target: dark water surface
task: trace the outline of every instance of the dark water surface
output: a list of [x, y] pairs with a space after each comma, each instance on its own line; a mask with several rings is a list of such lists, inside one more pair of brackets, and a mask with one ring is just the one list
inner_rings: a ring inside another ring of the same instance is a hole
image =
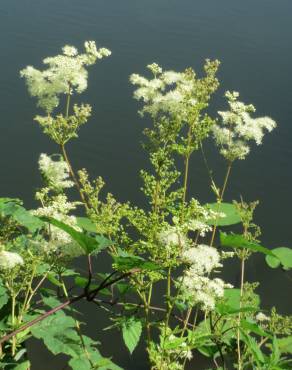
[[[145, 201], [138, 189], [141, 185], [138, 174], [139, 168], [147, 166], [147, 161], [139, 143], [142, 138], [141, 132], [146, 123], [137, 116], [137, 103], [132, 98], [132, 88], [128, 81], [129, 74], [134, 72], [143, 73], [147, 64], [156, 61], [165, 68], [182, 70], [189, 65], [200, 71], [205, 58], [218, 58], [222, 63], [220, 70], [221, 89], [214, 100], [214, 109], [224, 109], [222, 95], [226, 89], [239, 91], [243, 101], [255, 104], [258, 115], [269, 115], [278, 122], [278, 128], [264, 139], [264, 146], [255, 148], [246, 161], [238, 163], [232, 174], [232, 187], [226, 193], [227, 200], [238, 199], [241, 193], [248, 201], [260, 199], [256, 220], [263, 229], [263, 244], [269, 247], [292, 246], [291, 196], [292, 182], [291, 164], [292, 148], [292, 105], [291, 78], [292, 54], [291, 42], [292, 30], [292, 0], [122, 0], [1, 0], [0, 5], [0, 104], [1, 110], [0, 159], [1, 178], [0, 195], [23, 198], [27, 207], [34, 206], [33, 194], [40, 181], [37, 165], [38, 156], [42, 152], [52, 153], [58, 149], [41, 133], [33, 118], [36, 112], [33, 100], [28, 96], [24, 83], [19, 77], [19, 70], [29, 64], [40, 67], [43, 57], [58, 54], [63, 44], [71, 44], [81, 48], [85, 40], [96, 40], [97, 44], [112, 49], [112, 56], [90, 69], [89, 88], [81, 100], [93, 104], [94, 113], [90, 123], [80, 131], [80, 140], [70, 143], [69, 150], [74, 166], [78, 168], [86, 166], [93, 176], [100, 175], [107, 181], [107, 190], [113, 192], [121, 202], [127, 200], [140, 205]], [[264, 281], [260, 291], [265, 308], [277, 304], [280, 312], [291, 313], [291, 282], [280, 272], [270, 272], [263, 262], [262, 256], [254, 256], [247, 269], [247, 276], [250, 281]], [[137, 351], [130, 360], [117, 332], [108, 332], [101, 337], [101, 328], [106, 325], [103, 314], [94, 307], [82, 304], [83, 312], [90, 316], [90, 335], [102, 339], [106, 353], [127, 370], [147, 370], [142, 352]], [[212, 195], [206, 185], [207, 177], [201, 159], [198, 155], [193, 158], [191, 167], [192, 194], [205, 201], [211, 200]], [[62, 360], [53, 359], [41, 348], [32, 342], [33, 370], [58, 370], [62, 368]], [[222, 178], [223, 165], [211, 148], [208, 153], [217, 178]], [[235, 284], [238, 280], [237, 266], [230, 265], [230, 278]]]

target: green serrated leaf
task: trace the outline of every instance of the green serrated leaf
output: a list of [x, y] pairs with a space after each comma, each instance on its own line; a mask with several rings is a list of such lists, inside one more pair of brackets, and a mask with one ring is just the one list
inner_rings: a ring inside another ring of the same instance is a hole
[[230, 289], [225, 289], [224, 292], [224, 297], [222, 302], [218, 302], [216, 305], [216, 310], [219, 314], [223, 315], [228, 314], [235, 314], [241, 312], [253, 312], [258, 310], [258, 307], [260, 303], [260, 299], [258, 295], [256, 295], [257, 298], [256, 307], [247, 306], [243, 307], [240, 307], [240, 289], [234, 288]]
[[264, 337], [268, 337], [272, 338], [272, 336], [261, 328], [260, 326], [253, 322], [252, 322], [245, 320], [241, 320], [240, 324], [242, 328], [246, 330], [254, 333], [259, 335], [260, 336]]
[[243, 340], [246, 344], [253, 355], [254, 358], [258, 365], [261, 366], [261, 364], [265, 363], [264, 355], [263, 354], [258, 345], [258, 344], [254, 338], [244, 333], [245, 332], [241, 329], [240, 328], [241, 335]]
[[86, 231], [96, 233], [97, 231], [96, 225], [88, 218], [86, 217], [76, 217], [77, 224], [78, 226]]
[[55, 355], [63, 353], [73, 357], [79, 355], [80, 351], [80, 339], [78, 335], [74, 329], [75, 325], [75, 321], [72, 317], [66, 316], [61, 310], [55, 314], [45, 319], [31, 328], [31, 332], [33, 336], [44, 341], [44, 343], [49, 350]]
[[120, 249], [118, 251], [118, 256], [113, 255], [114, 262], [118, 270], [129, 270], [134, 268], [138, 268], [142, 270], [148, 270], [152, 271], [161, 269], [161, 266], [160, 266], [153, 262], [145, 260], [144, 258], [130, 254]]
[[78, 243], [85, 252], [87, 254], [95, 253], [99, 251], [104, 248], [104, 239], [102, 239], [103, 243], [102, 243], [97, 239], [88, 235], [78, 231], [66, 224], [51, 217], [41, 217], [42, 220], [47, 222], [59, 228], [69, 234], [72, 238], [74, 240]]
[[228, 234], [221, 232], [220, 233], [220, 238], [221, 246], [229, 247], [237, 249], [238, 248], [243, 249], [247, 249], [255, 252], [259, 252], [264, 254], [267, 255], [273, 256], [273, 257], [277, 258], [272, 251], [262, 246], [255, 242], [251, 242], [246, 239], [241, 235], [235, 234]]
[[217, 203], [210, 203], [206, 204], [206, 207], [211, 210], [215, 212], [225, 213], [225, 217], [218, 217], [217, 220], [208, 220], [206, 223], [210, 225], [224, 226], [228, 226], [240, 223], [241, 219], [239, 214], [236, 208], [232, 203], [227, 203], [223, 202], [219, 204]]
[[13, 218], [17, 223], [26, 228], [33, 233], [44, 226], [43, 222], [39, 218], [34, 216], [27, 210], [21, 205], [22, 203], [19, 199], [5, 198], [0, 198], [0, 215], [5, 216], [9, 216]]
[[142, 326], [141, 321], [137, 320], [133, 317], [126, 320], [122, 323], [122, 333], [124, 342], [128, 349], [131, 355], [134, 350], [139, 342], [142, 331]]
[[288, 354], [292, 354], [292, 336], [288, 336], [288, 337], [281, 338], [277, 338], [279, 351], [282, 353]]

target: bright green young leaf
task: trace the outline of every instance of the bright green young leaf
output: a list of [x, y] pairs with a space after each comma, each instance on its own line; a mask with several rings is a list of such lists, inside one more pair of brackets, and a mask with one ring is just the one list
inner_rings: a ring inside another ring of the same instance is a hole
[[240, 325], [242, 328], [246, 330], [254, 333], [260, 336], [265, 337], [272, 337], [270, 334], [263, 330], [260, 326], [255, 323], [245, 320], [241, 320]]
[[270, 250], [262, 246], [255, 242], [251, 242], [246, 239], [241, 235], [237, 234], [228, 234], [221, 232], [220, 233], [220, 238], [221, 246], [229, 247], [234, 248], [246, 249], [250, 250], [254, 252], [258, 252], [275, 257], [277, 257]]
[[101, 237], [103, 238], [100, 240], [83, 233], [76, 230], [70, 226], [62, 222], [50, 217], [42, 217], [41, 219], [59, 228], [69, 234], [72, 238], [74, 240], [80, 245], [85, 252], [86, 254], [90, 254], [94, 252], [98, 252], [104, 248], [105, 244], [105, 238]]
[[125, 320], [122, 324], [122, 333], [124, 342], [128, 349], [131, 354], [134, 350], [139, 342], [142, 331], [142, 326], [141, 321], [137, 320], [133, 317], [130, 318]]
[[223, 301], [216, 304], [216, 310], [219, 314], [223, 315], [230, 314], [236, 314], [240, 312], [254, 312], [258, 310], [258, 307], [260, 303], [260, 299], [259, 296], [256, 296], [256, 307], [247, 306], [243, 307], [240, 307], [240, 289], [234, 288], [231, 289], [226, 289], [225, 288]]
[[283, 247], [280, 247], [272, 249], [273, 254], [277, 257], [270, 256], [266, 256], [266, 263], [272, 268], [276, 268], [282, 265], [285, 270], [291, 269], [292, 267], [292, 250], [291, 248]]
[[254, 338], [246, 334], [245, 333], [241, 328], [240, 330], [242, 339], [246, 344], [250, 351], [252, 353], [255, 360], [258, 365], [261, 366], [261, 364], [265, 363], [265, 359], [263, 354], [258, 345], [258, 344]]
[[292, 336], [287, 336], [289, 337], [277, 338], [279, 351], [282, 353], [288, 354], [292, 354]]
[[76, 217], [77, 224], [78, 226], [86, 231], [95, 233], [97, 232], [95, 224], [88, 218], [86, 217]]
[[217, 220], [210, 220], [206, 222], [210, 225], [224, 226], [228, 226], [240, 223], [241, 219], [239, 214], [236, 208], [232, 203], [227, 203], [223, 202], [219, 204], [217, 203], [210, 203], [206, 204], [206, 207], [211, 210], [215, 212], [225, 213], [225, 217], [218, 217]]
[[71, 361], [70, 359], [69, 364], [72, 370], [92, 370], [92, 367], [88, 359], [84, 356], [83, 357], [79, 357], [71, 358]]
[[14, 367], [14, 370], [26, 370], [30, 369], [31, 366], [30, 361], [26, 360], [28, 361], [26, 361]]

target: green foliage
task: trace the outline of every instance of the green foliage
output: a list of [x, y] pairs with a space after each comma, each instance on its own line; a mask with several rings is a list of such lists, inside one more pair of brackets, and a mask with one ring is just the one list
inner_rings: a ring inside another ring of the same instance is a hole
[[221, 232], [220, 235], [220, 240], [221, 246], [234, 248], [236, 249], [240, 248], [241, 249], [245, 249], [249, 250], [253, 252], [258, 252], [277, 258], [275, 254], [268, 249], [262, 246], [255, 242], [252, 242], [246, 239], [244, 236], [235, 234], [228, 234]]
[[50, 217], [42, 217], [42, 220], [47, 222], [59, 228], [69, 234], [72, 238], [74, 240], [80, 245], [86, 254], [96, 253], [107, 247], [111, 244], [106, 238], [102, 237], [98, 237], [94, 238], [86, 234], [77, 231], [73, 228], [60, 221], [57, 220]]
[[0, 198], [0, 217], [11, 217], [20, 225], [26, 228], [31, 232], [34, 232], [43, 227], [43, 222], [36, 217], [35, 217], [28, 211], [22, 206], [22, 202], [18, 199], [4, 198]]
[[158, 265], [139, 256], [136, 256], [123, 251], [119, 250], [117, 255], [113, 255], [113, 259], [116, 267], [119, 270], [129, 270], [133, 269], [146, 270], [154, 271], [152, 270], [160, 270], [161, 266]]
[[217, 212], [222, 213], [225, 215], [223, 216], [219, 216], [217, 219], [206, 222], [210, 225], [224, 226], [228, 226], [240, 223], [241, 219], [239, 214], [236, 208], [233, 204], [223, 202], [221, 203], [210, 203], [206, 204], [207, 208], [212, 209], [210, 210]]
[[[212, 360], [218, 369], [235, 368], [239, 370], [260, 369], [271, 370], [291, 368], [291, 362], [284, 355], [291, 354], [292, 316], [281, 316], [275, 309], [261, 312], [261, 300], [256, 291], [259, 283], [246, 281], [245, 266], [254, 251], [265, 255], [267, 263], [274, 268], [280, 266], [287, 270], [292, 267], [291, 249], [282, 247], [270, 250], [262, 246], [260, 240], [261, 230], [253, 221], [258, 202], [235, 201], [228, 203], [224, 201], [225, 191], [229, 185], [231, 169], [236, 159], [244, 159], [250, 150], [249, 141], [261, 143], [265, 132], [273, 129], [276, 124], [270, 117], [251, 118], [255, 108], [238, 101], [239, 93], [225, 92], [230, 111], [219, 111], [218, 116], [211, 117], [209, 103], [219, 84], [217, 73], [219, 62], [206, 60], [203, 75], [199, 76], [191, 67], [181, 72], [165, 71], [156, 63], [146, 66], [153, 76], [149, 78], [134, 74], [129, 79], [136, 88], [133, 96], [142, 102], [140, 113], [149, 115], [153, 124], [144, 130], [145, 140], [143, 146], [149, 158], [149, 166], [141, 170], [142, 187], [147, 203], [141, 208], [127, 202], [121, 203], [110, 193], [106, 193], [105, 183], [101, 177], [92, 180], [85, 168], [75, 172], [66, 149], [67, 142], [78, 136], [78, 130], [88, 121], [92, 109], [88, 104], [76, 105], [73, 99], [87, 88], [87, 67], [111, 53], [106, 48], [97, 49], [93, 40], [85, 43], [85, 53], [79, 54], [76, 48], [66, 45], [61, 54], [44, 60], [46, 68], [41, 71], [29, 66], [20, 72], [25, 79], [29, 91], [46, 114], [34, 117], [46, 135], [58, 145], [60, 154], [40, 154], [39, 167], [44, 183], [35, 195], [40, 207], [30, 211], [26, 210], [19, 199], [0, 198], [0, 296], [1, 368], [25, 370], [34, 365], [25, 349], [27, 340], [31, 337], [41, 340], [53, 355], [64, 354], [67, 359], [67, 366], [74, 370], [121, 369], [108, 358], [104, 358], [98, 350], [100, 344], [82, 333], [84, 323], [79, 322], [79, 313], [74, 304], [82, 300], [105, 312], [113, 323], [109, 328], [120, 331], [130, 356], [139, 343], [145, 347], [151, 370], [184, 370], [195, 356], [191, 367], [195, 367], [198, 353]], [[203, 205], [188, 193], [197, 186], [190, 183], [190, 165], [194, 152], [201, 148], [210, 181], [210, 194], [215, 194], [216, 202]], [[226, 161], [226, 174], [222, 185], [216, 183], [216, 177], [203, 150], [204, 143], [211, 135]], [[222, 279], [225, 258], [238, 257], [240, 264], [240, 283], [233, 287]], [[226, 252], [217, 246], [216, 228], [236, 225], [237, 234], [220, 233], [220, 246], [233, 248], [235, 252]], [[86, 271], [74, 267], [73, 259], [85, 254], [87, 267]], [[102, 265], [96, 262], [103, 250], [102, 273], [96, 268]], [[78, 201], [72, 199], [78, 191]], [[59, 106], [64, 97], [65, 107]], [[76, 191], [67, 191], [74, 186]]]
[[276, 268], [280, 266], [280, 265], [286, 270], [288, 270], [292, 268], [292, 250], [291, 248], [283, 247], [280, 247], [272, 249], [273, 256], [270, 255], [266, 256], [266, 261], [268, 265], [272, 268]]
[[137, 346], [141, 336], [142, 330], [142, 326], [141, 321], [136, 319], [132, 317], [130, 317], [122, 322], [122, 333], [124, 342], [128, 349], [131, 355], [136, 347]]

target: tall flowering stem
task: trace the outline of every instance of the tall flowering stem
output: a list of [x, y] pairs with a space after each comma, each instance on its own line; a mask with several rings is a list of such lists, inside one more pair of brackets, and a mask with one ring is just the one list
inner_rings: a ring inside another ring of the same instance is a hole
[[225, 192], [229, 178], [232, 166], [232, 162], [229, 162], [227, 167], [227, 171], [225, 177], [222, 189], [217, 200], [218, 204], [217, 210], [217, 215], [215, 220], [215, 224], [213, 228], [212, 234], [210, 242], [210, 246], [213, 246], [214, 241], [216, 233], [217, 227], [218, 217], [219, 219], [220, 206], [223, 200]]

